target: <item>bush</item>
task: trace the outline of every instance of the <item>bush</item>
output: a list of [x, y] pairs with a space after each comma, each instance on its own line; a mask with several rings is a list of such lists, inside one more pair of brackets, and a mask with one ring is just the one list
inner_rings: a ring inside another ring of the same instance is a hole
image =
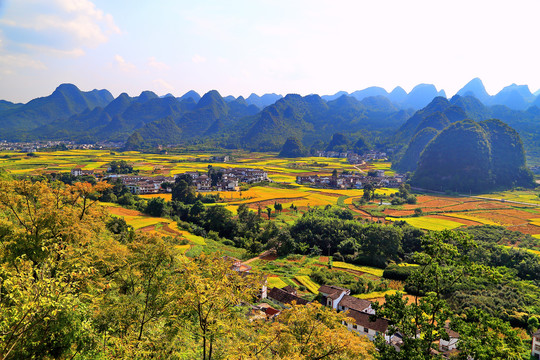
[[228, 246], [235, 246], [235, 244], [232, 240], [226, 239], [222, 241], [222, 244]]
[[417, 198], [413, 195], [409, 195], [406, 199], [407, 204], [416, 204], [417, 202]]
[[401, 266], [395, 264], [391, 265], [390, 265], [384, 270], [383, 275], [384, 278], [389, 279], [405, 281], [409, 277], [412, 272], [413, 271], [417, 269], [417, 266]]

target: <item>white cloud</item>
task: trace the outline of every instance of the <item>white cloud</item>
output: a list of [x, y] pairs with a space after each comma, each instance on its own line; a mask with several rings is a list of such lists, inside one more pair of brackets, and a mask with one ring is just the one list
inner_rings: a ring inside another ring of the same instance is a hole
[[192, 58], [192, 62], [197, 64], [206, 62], [207, 59], [204, 57], [198, 54], [195, 54]]
[[158, 61], [155, 57], [150, 57], [148, 61], [148, 65], [153, 68], [157, 70], [169, 70], [170, 68], [168, 65], [163, 62]]
[[0, 27], [4, 29], [7, 39], [14, 44], [19, 45], [30, 44], [65, 51], [71, 51], [85, 47], [95, 47], [107, 41], [112, 34], [119, 34], [121, 31], [115, 23], [112, 15], [105, 13], [88, 0], [17, 0], [17, 2], [11, 2], [6, 6], [4, 16], [0, 21]]
[[16, 69], [27, 69], [42, 70], [46, 69], [45, 64], [40, 61], [34, 59], [27, 55], [23, 54], [0, 54], [0, 72], [6, 75], [9, 74], [14, 74]]
[[172, 93], [175, 89], [171, 84], [160, 78], [153, 81], [153, 85], [158, 89], [158, 92], [165, 92]]
[[136, 68], [137, 67], [133, 64], [128, 62], [121, 56], [117, 54], [114, 57], [115, 62], [119, 69], [125, 72], [130, 72], [135, 70]]

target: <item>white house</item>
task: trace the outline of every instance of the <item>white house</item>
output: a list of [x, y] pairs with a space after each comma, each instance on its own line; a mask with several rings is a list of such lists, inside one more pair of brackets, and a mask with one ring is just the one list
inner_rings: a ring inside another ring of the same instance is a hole
[[354, 310], [348, 310], [347, 316], [353, 321], [348, 321], [344, 323], [350, 331], [354, 331], [361, 335], [366, 335], [372, 342], [376, 337], [377, 335], [382, 334], [384, 335], [386, 341], [390, 343], [390, 336], [386, 333], [389, 325], [388, 320], [379, 318], [373, 321], [370, 320], [370, 314], [369, 314]]
[[350, 295], [350, 291], [351, 290], [332, 285], [322, 285], [318, 290], [321, 295], [323, 296], [322, 303], [329, 307], [331, 307], [336, 310], [339, 303], [345, 295]]
[[532, 336], [532, 354], [533, 358], [540, 359], [540, 330], [537, 330]]
[[457, 349], [457, 345], [459, 340], [459, 333], [456, 332], [452, 330], [445, 326], [445, 330], [449, 337], [449, 340], [445, 340], [441, 338], [439, 341], [439, 350], [442, 352], [450, 352], [453, 350]]
[[367, 300], [357, 298], [353, 296], [348, 295], [344, 295], [337, 305], [337, 310], [340, 311], [354, 310], [365, 313], [370, 314], [375, 314], [375, 311], [371, 307], [371, 302]]

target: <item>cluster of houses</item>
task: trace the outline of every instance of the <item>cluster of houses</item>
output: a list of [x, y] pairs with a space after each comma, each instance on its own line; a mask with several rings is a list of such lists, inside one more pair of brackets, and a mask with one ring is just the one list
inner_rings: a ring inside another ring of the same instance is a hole
[[196, 172], [189, 172], [183, 173], [191, 176], [193, 180], [193, 184], [197, 187], [197, 191], [211, 191], [215, 190], [220, 191], [239, 191], [239, 183], [253, 183], [265, 181], [271, 181], [268, 177], [268, 173], [264, 170], [248, 168], [230, 168], [226, 169], [217, 169], [220, 175], [213, 186], [211, 177], [204, 173]]
[[[197, 187], [197, 191], [239, 191], [239, 183], [252, 183], [264, 181], [270, 181], [267, 172], [259, 169], [243, 168], [231, 168], [227, 169], [217, 169], [220, 175], [212, 185], [212, 178], [205, 173], [195, 172], [188, 172], [177, 174], [173, 177], [159, 176], [146, 176], [135, 174], [110, 174], [105, 177], [118, 179], [125, 185], [126, 185], [133, 194], [152, 194], [171, 191], [171, 189], [162, 187], [162, 183], [174, 183], [177, 177], [184, 175], [189, 175], [193, 180], [193, 185]], [[86, 170], [79, 168], [75, 168], [71, 170], [71, 175], [76, 176], [95, 176], [94, 170]]]
[[341, 174], [334, 176], [320, 176], [316, 175], [302, 176], [297, 176], [295, 181], [299, 184], [308, 185], [313, 187], [324, 188], [347, 189], [362, 189], [366, 184], [370, 184], [375, 187], [398, 187], [405, 182], [405, 175], [397, 174], [394, 176], [387, 176], [384, 174], [384, 170], [375, 170], [375, 176], [366, 176], [356, 172], [348, 174]]
[[350, 151], [345, 152], [327, 151], [318, 151], [314, 154], [318, 157], [339, 158], [344, 158], [348, 159], [348, 162], [352, 164], [360, 164], [364, 162], [373, 161], [382, 161], [387, 160], [387, 154], [384, 152], [372, 151], [374, 150], [368, 152], [361, 155]]
[[[350, 330], [367, 337], [372, 341], [379, 335], [384, 336], [386, 342], [392, 345], [398, 352], [403, 343], [403, 336], [399, 333], [389, 333], [390, 322], [383, 318], [373, 318], [375, 312], [370, 301], [353, 297], [349, 289], [332, 285], [323, 285], [318, 290], [320, 295], [319, 300], [322, 304], [339, 312], [346, 312], [348, 319], [342, 323]], [[293, 302], [299, 305], [306, 305], [310, 302], [298, 296], [296, 289], [290, 286], [279, 288], [275, 287], [267, 289], [265, 282], [260, 292], [262, 300], [267, 298], [287, 309]], [[445, 358], [449, 358], [458, 352], [457, 347], [460, 335], [447, 327], [446, 331], [449, 336], [448, 340], [439, 339], [439, 351], [433, 350]], [[253, 319], [259, 319], [274, 320], [282, 312], [266, 303], [261, 303], [252, 307], [249, 316]], [[242, 272], [249, 272], [252, 268], [233, 258], [232, 269]], [[537, 339], [539, 343], [538, 347], [540, 353], [540, 331]]]
[[102, 142], [94, 144], [76, 144], [71, 141], [46, 141], [24, 142], [9, 142], [3, 139], [0, 143], [0, 151], [10, 151], [31, 152], [35, 152], [46, 149], [50, 148], [54, 148], [60, 146], [64, 146], [68, 149], [95, 149], [114, 148], [122, 146], [124, 144], [117, 142]]

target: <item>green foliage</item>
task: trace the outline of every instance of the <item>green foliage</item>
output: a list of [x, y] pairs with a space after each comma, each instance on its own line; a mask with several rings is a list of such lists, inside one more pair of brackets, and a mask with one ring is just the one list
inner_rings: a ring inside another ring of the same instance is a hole
[[108, 164], [108, 172], [114, 174], [130, 174], [134, 172], [132, 164], [128, 163], [124, 160], [120, 160], [118, 161], [112, 161], [112, 162]]
[[302, 157], [307, 155], [307, 151], [299, 139], [295, 137], [291, 137], [286, 140], [278, 156], [280, 157], [291, 158]]
[[[427, 359], [436, 358], [433, 352], [436, 339], [449, 339], [447, 324], [460, 333], [458, 348], [461, 352], [459, 356], [479, 358], [520, 358], [520, 353], [524, 351], [523, 343], [514, 330], [506, 324], [477, 310], [470, 310], [463, 319], [451, 309], [446, 299], [454, 291], [470, 276], [482, 276], [488, 278], [493, 275], [489, 268], [480, 266], [470, 261], [468, 253], [477, 247], [471, 238], [463, 233], [444, 231], [439, 233], [429, 233], [422, 241], [423, 251], [416, 254], [415, 259], [419, 264], [417, 271], [413, 271], [407, 278], [407, 287], [423, 295], [410, 303], [400, 294], [388, 296], [384, 305], [372, 304], [378, 316], [388, 318], [392, 324], [389, 328], [390, 334], [399, 331], [403, 336], [403, 344], [398, 352], [380, 336], [376, 339], [376, 345], [379, 350], [378, 359]], [[476, 329], [482, 329], [479, 333]]]
[[532, 174], [524, 167], [525, 160], [523, 148], [518, 133], [498, 120], [491, 120], [480, 123], [476, 123], [470, 120], [464, 120], [453, 124], [445, 129], [430, 142], [422, 153], [412, 182], [415, 186], [437, 190], [446, 189], [458, 191], [475, 192], [485, 191], [497, 187], [509, 187], [517, 185], [532, 186]]
[[402, 172], [415, 171], [422, 152], [430, 141], [438, 135], [438, 131], [430, 127], [428, 127], [415, 134], [415, 135], [410, 141], [404, 154], [399, 160], [392, 164], [392, 167]]

